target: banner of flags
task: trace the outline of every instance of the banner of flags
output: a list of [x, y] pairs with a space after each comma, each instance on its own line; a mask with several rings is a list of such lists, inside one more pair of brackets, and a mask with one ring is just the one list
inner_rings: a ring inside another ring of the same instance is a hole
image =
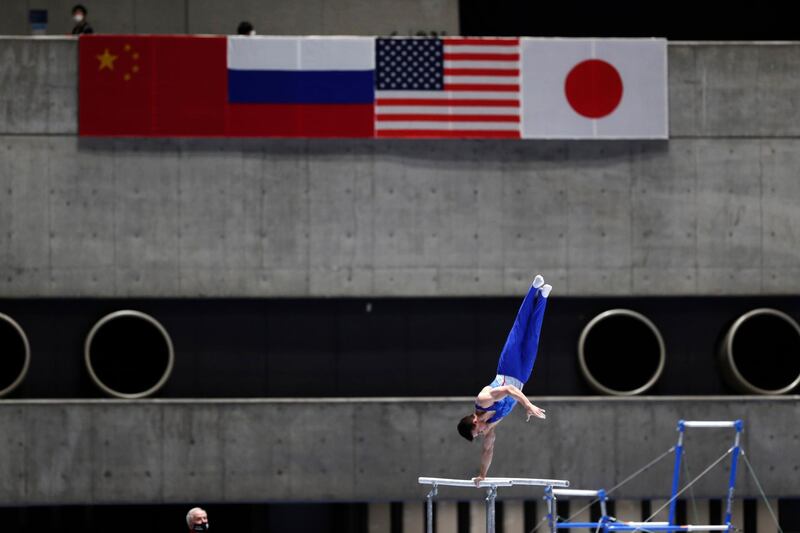
[[667, 62], [666, 39], [572, 39], [428, 37], [263, 37], [83, 35], [79, 45], [79, 134], [87, 136], [213, 137], [499, 138], [520, 139], [668, 139]]

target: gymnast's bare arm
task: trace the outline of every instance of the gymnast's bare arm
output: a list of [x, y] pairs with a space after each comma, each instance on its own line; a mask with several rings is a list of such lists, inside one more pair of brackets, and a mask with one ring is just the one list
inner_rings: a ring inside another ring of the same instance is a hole
[[520, 389], [512, 385], [504, 385], [502, 386], [493, 388], [487, 387], [483, 389], [476, 399], [479, 405], [484, 406], [484, 402], [489, 405], [506, 397], [511, 396], [519, 402], [525, 407], [528, 421], [532, 415], [542, 419], [546, 418], [545, 410], [537, 407], [530, 402]]
[[484, 434], [483, 447], [481, 457], [480, 468], [478, 476], [472, 478], [473, 482], [477, 485], [487, 476], [489, 468], [492, 462], [495, 439], [495, 434], [494, 427], [492, 427]]

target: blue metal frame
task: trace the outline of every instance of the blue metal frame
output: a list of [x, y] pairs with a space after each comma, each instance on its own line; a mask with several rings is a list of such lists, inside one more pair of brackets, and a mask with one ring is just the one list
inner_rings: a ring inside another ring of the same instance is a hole
[[[556, 498], [552, 487], [546, 487], [544, 499], [546, 499], [548, 512], [547, 517], [550, 533], [556, 533], [561, 529], [584, 528], [602, 529], [606, 533], [613, 531], [641, 531], [644, 526], [617, 522], [607, 515], [606, 508], [607, 494], [605, 490], [599, 490], [597, 497], [601, 503], [602, 515], [597, 522], [559, 522], [556, 513]], [[675, 449], [675, 463], [674, 463], [668, 522], [657, 524], [648, 523], [646, 529], [652, 531], [672, 532], [677, 531], [692, 531], [689, 526], [675, 524], [676, 516], [677, 496], [679, 492], [680, 476], [680, 471], [684, 450], [684, 434], [688, 426], [685, 420], [679, 420], [677, 425], [678, 439]], [[726, 503], [726, 509], [723, 525], [727, 533], [733, 533], [732, 518], [732, 509], [740, 448], [740, 441], [744, 425], [742, 420], [738, 419], [732, 423], [728, 422], [688, 422], [693, 427], [704, 427], [708, 428], [731, 427], [735, 430], [734, 444], [731, 449], [732, 457]]]
[[671, 525], [675, 525], [675, 521], [677, 500], [676, 496], [679, 489], [680, 469], [683, 453], [683, 442], [685, 430], [685, 425], [684, 420], [678, 420], [677, 430], [679, 435], [675, 450], [675, 457], [671, 494], [672, 499], [669, 508], [668, 523]]
[[547, 512], [548, 510], [547, 519], [548, 523], [551, 533], [555, 533], [557, 529], [557, 523], [555, 499], [553, 492], [553, 488], [549, 486], [545, 488], [545, 493], [544, 498], [547, 503]]
[[607, 526], [610, 522], [610, 518], [607, 514], [607, 492], [603, 489], [599, 489], [596, 498], [601, 503], [601, 516], [597, 522], [558, 522], [556, 514], [556, 498], [551, 487], [546, 487], [544, 498], [547, 502], [548, 513], [547, 518], [551, 533], [555, 533], [559, 529], [586, 528], [590, 528], [594, 529], [601, 528], [605, 531]]
[[[732, 506], [734, 495], [739, 453], [740, 453], [740, 440], [744, 425], [742, 419], [736, 419], [733, 424], [733, 428], [735, 431], [734, 443], [732, 449], [731, 469], [729, 479], [726, 501], [726, 511], [723, 523], [728, 526], [728, 532], [732, 533]], [[680, 469], [683, 453], [683, 444], [684, 434], [687, 428], [685, 420], [679, 420], [677, 425], [678, 437], [678, 441], [675, 448], [675, 460], [673, 474], [672, 490], [671, 492], [668, 522], [670, 526], [676, 526], [675, 513], [676, 515], [677, 496], [679, 488], [680, 474]]]
[[[732, 517], [732, 505], [734, 496], [736, 476], [737, 472], [738, 460], [740, 452], [740, 437], [743, 430], [743, 422], [740, 420], [736, 420], [735, 425], [736, 434], [732, 452], [731, 469], [730, 474], [725, 519], [725, 523], [730, 525]], [[729, 526], [729, 532], [731, 529]]]

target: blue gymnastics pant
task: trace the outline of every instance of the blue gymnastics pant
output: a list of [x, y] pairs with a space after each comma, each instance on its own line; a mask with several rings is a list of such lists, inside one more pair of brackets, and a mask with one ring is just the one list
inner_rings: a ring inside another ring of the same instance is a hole
[[548, 299], [541, 296], [541, 288], [537, 289], [531, 287], [522, 303], [500, 356], [497, 369], [497, 374], [511, 376], [525, 383], [529, 380], [536, 359], [542, 324]]

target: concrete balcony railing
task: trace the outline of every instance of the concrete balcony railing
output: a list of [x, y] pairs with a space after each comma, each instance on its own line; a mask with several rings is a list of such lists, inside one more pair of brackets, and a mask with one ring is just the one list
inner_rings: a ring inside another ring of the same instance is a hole
[[[0, 402], [0, 427], [4, 428], [0, 449], [0, 500], [6, 505], [93, 503], [134, 503], [278, 501], [422, 501], [425, 491], [416, 482], [418, 475], [465, 478], [473, 475], [479, 460], [480, 444], [466, 442], [456, 433], [456, 421], [471, 409], [472, 398], [402, 399], [182, 400], [29, 401], [11, 400]], [[536, 398], [534, 403], [547, 409], [547, 419], [527, 423], [520, 408], [499, 426], [492, 475], [569, 479], [573, 488], [610, 487], [676, 444], [676, 423], [680, 418], [704, 420], [744, 419], [745, 427], [742, 444], [769, 497], [799, 497], [796, 472], [800, 464], [798, 433], [793, 423], [800, 415], [798, 396], [778, 397], [730, 397]], [[687, 430], [685, 462], [694, 476], [729, 449], [733, 434], [724, 430]], [[615, 493], [615, 497], [628, 499], [662, 497], [670, 490], [672, 456]], [[693, 487], [695, 498], [722, 498], [728, 477], [721, 466]], [[756, 497], [757, 492], [743, 466], [738, 479], [736, 497]], [[525, 488], [503, 491], [506, 497], [525, 497]], [[464, 498], [480, 497], [479, 491], [465, 491]]]

